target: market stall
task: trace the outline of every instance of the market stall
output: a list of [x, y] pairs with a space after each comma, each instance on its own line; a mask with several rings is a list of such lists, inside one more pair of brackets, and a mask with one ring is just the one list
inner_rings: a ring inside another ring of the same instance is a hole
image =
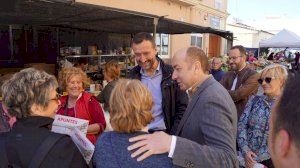
[[295, 33], [285, 29], [284, 29], [279, 32], [270, 38], [269, 39], [260, 41], [259, 45], [259, 49], [260, 48], [270, 49], [269, 50], [268, 54], [265, 54], [265, 58], [260, 61], [262, 63], [258, 65], [266, 65], [270, 63], [279, 63], [283, 65], [289, 67], [287, 68], [292, 69], [292, 60], [293, 60], [292, 56], [293, 52], [288, 51], [289, 48], [300, 48], [300, 36], [299, 36]]
[[[133, 34], [141, 32], [173, 34], [194, 33], [211, 33], [222, 37], [232, 42], [233, 37], [232, 33], [227, 31], [219, 30], [208, 27], [204, 27], [170, 19], [164, 17], [136, 12], [105, 7], [102, 6], [79, 3], [74, 0], [11, 0], [9, 1], [0, 1], [0, 40], [2, 45], [0, 47], [0, 66], [3, 68], [17, 68], [14, 70], [19, 70], [19, 68], [23, 68], [27, 65], [35, 65], [39, 67], [46, 67], [40, 64], [36, 65], [31, 63], [42, 63], [51, 68], [50, 72], [53, 72], [53, 65], [55, 65], [55, 71], [57, 71], [60, 60], [65, 58], [66, 56], [75, 58], [80, 57], [97, 57], [100, 61], [99, 65], [101, 65], [101, 60], [105, 60], [114, 56], [127, 55], [127, 51], [130, 46], [130, 40]], [[63, 55], [61, 51], [65, 48], [69, 48], [69, 55]], [[96, 53], [89, 53], [89, 47], [96, 46]], [[104, 59], [99, 57], [102, 55], [109, 55]], [[0, 70], [0, 74], [4, 74], [8, 69], [4, 71]], [[120, 54], [117, 52], [121, 46], [122, 50]]]
[[261, 48], [265, 47], [272, 48], [287, 48], [285, 47], [294, 48], [300, 48], [300, 36], [299, 36], [293, 32], [292, 32], [288, 30], [284, 29], [270, 38], [266, 40], [263, 40], [259, 42], [259, 47]]

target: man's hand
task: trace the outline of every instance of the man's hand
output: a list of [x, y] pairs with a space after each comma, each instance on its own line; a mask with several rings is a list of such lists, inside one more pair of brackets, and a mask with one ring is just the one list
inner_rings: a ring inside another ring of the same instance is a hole
[[248, 153], [247, 151], [245, 158], [246, 168], [252, 168], [253, 167], [255, 163], [257, 163], [253, 158], [253, 157], [257, 157], [257, 155], [251, 151], [249, 151]]
[[134, 144], [128, 147], [129, 152], [130, 151], [136, 149], [138, 149], [133, 153], [131, 154], [131, 158], [132, 156], [133, 158], [139, 155], [142, 155], [137, 158], [137, 161], [141, 161], [154, 154], [160, 154], [169, 152], [171, 145], [172, 137], [169, 135], [161, 131], [162, 132], [156, 132], [152, 134], [142, 135], [137, 136], [129, 139], [129, 142], [135, 142]]

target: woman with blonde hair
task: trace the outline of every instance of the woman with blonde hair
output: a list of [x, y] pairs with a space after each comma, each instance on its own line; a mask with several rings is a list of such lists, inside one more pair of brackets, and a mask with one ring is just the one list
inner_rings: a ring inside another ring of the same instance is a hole
[[95, 144], [97, 137], [102, 133], [106, 126], [106, 124], [103, 111], [99, 103], [93, 95], [89, 93], [84, 90], [89, 85], [87, 75], [79, 68], [73, 67], [68, 68], [64, 68], [59, 74], [59, 80], [62, 90], [67, 92], [67, 95], [60, 97], [61, 105], [57, 113], [58, 114], [84, 119], [89, 121], [89, 124], [87, 132], [87, 138], [94, 144]]
[[260, 95], [252, 96], [249, 100], [241, 117], [238, 123], [238, 145], [239, 149], [238, 156], [241, 164], [247, 168], [252, 168], [255, 164], [260, 163], [270, 168], [274, 167], [273, 166], [268, 149], [267, 141], [269, 134], [269, 120], [272, 106], [281, 93], [285, 84], [288, 74], [287, 70], [284, 66], [277, 64], [271, 64], [261, 71], [261, 76], [258, 80], [259, 85], [260, 84], [263, 89], [264, 94]]
[[151, 111], [153, 104], [151, 93], [147, 89], [139, 80], [119, 79], [110, 97], [110, 113], [111, 117], [110, 119], [112, 127], [114, 131], [106, 132], [98, 139], [94, 155], [94, 164], [96, 168], [117, 167], [134, 167], [138, 168], [141, 167], [145, 168], [160, 167], [168, 168], [173, 166], [171, 161], [166, 154], [162, 155], [154, 155], [142, 162], [138, 162], [130, 156], [130, 152], [126, 149], [130, 145], [129, 138], [139, 135], [148, 134], [148, 130], [147, 126], [153, 119]]

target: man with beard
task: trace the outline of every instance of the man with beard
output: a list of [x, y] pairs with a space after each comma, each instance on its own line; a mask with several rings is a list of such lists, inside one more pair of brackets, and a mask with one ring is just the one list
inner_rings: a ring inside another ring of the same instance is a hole
[[132, 151], [131, 157], [137, 157], [138, 162], [152, 155], [167, 153], [172, 160], [173, 164], [182, 167], [219, 168], [233, 168], [238, 167], [237, 162], [235, 141], [236, 137], [237, 123], [237, 118], [235, 106], [226, 89], [209, 74], [209, 66], [208, 59], [203, 50], [197, 47], [188, 47], [177, 51], [172, 59], [172, 65], [174, 69], [172, 78], [177, 81], [181, 90], [185, 90], [188, 94], [189, 98], [189, 104], [177, 129], [176, 136], [167, 134], [163, 132], [156, 132], [152, 134], [146, 134], [137, 136], [129, 139], [129, 142], [136, 142], [127, 148]]
[[258, 84], [257, 80], [259, 76], [258, 73], [247, 66], [246, 61], [247, 56], [246, 55], [246, 51], [244, 47], [240, 45], [237, 45], [232, 47], [229, 52], [229, 60], [228, 62], [230, 67], [230, 71], [225, 74], [220, 82], [228, 91], [234, 102], [236, 106], [237, 110], [238, 120], [241, 115], [247, 102], [249, 97], [256, 92], [258, 88]]
[[269, 149], [273, 163], [276, 168], [294, 168], [299, 167], [300, 163], [300, 134], [299, 130], [300, 124], [299, 120], [300, 116], [300, 101], [299, 97], [300, 93], [300, 74], [296, 73], [295, 75], [290, 75], [283, 92], [281, 96], [273, 109], [272, 108], [270, 123], [270, 131], [268, 139]]
[[149, 89], [152, 94], [154, 104], [152, 110], [152, 114], [154, 119], [148, 126], [149, 132], [151, 133], [157, 131], [164, 131], [168, 133], [174, 134], [186, 108], [188, 101], [186, 93], [180, 90], [177, 83], [172, 80], [172, 74], [173, 70], [172, 66], [165, 64], [157, 55], [156, 45], [154, 39], [151, 34], [142, 32], [135, 35], [132, 40], [132, 49], [134, 53], [135, 58], [138, 65], [131, 70], [129, 76], [130, 78], [139, 80]]

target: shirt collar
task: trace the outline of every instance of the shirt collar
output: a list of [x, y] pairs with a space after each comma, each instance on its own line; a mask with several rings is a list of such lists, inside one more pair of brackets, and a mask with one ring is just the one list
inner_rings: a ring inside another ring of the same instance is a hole
[[241, 73], [246, 69], [247, 65], [247, 63], [241, 70], [235, 71], [235, 74], [237, 74]]
[[212, 78], [212, 75], [211, 74], [209, 75], [208, 76], [204, 81], [203, 80], [201, 84], [200, 82], [201, 81], [199, 81], [195, 83], [189, 88], [186, 90], [186, 92], [188, 96], [189, 100], [198, 89], [201, 85], [202, 83], [206, 81], [207, 79]]
[[53, 118], [41, 116], [29, 116], [29, 117], [18, 119], [17, 118], [17, 123], [22, 123], [24, 125], [36, 127], [46, 127], [52, 124], [54, 120]]
[[197, 90], [200, 85], [200, 82], [195, 82], [197, 83], [194, 83], [191, 87], [186, 90], [186, 92], [189, 98], [190, 99]]
[[[159, 59], [158, 61], [158, 65], [156, 69], [154, 74], [156, 74], [161, 71], [161, 67]], [[141, 68], [140, 70], [140, 74], [143, 75], [147, 76], [144, 70]]]

